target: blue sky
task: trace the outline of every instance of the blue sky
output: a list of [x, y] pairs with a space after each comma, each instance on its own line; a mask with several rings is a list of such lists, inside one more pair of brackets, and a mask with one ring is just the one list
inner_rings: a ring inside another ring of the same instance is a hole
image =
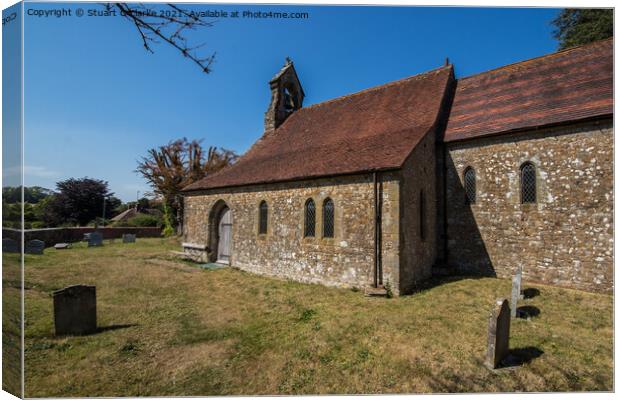
[[[136, 193], [151, 190], [135, 172], [136, 160], [149, 149], [180, 137], [204, 139], [204, 144], [225, 147], [243, 153], [262, 135], [263, 117], [270, 98], [267, 82], [289, 56], [293, 59], [306, 94], [305, 106], [439, 67], [449, 57], [459, 78], [507, 64], [555, 51], [557, 43], [552, 37], [551, 21], [559, 9], [490, 8], [350, 7], [201, 5], [192, 9], [226, 10], [299, 11], [309, 13], [309, 18], [294, 20], [220, 18], [213, 26], [187, 35], [193, 43], [207, 43], [203, 53], [217, 52], [213, 72], [207, 75], [166, 45], [155, 46], [155, 55], [145, 52], [133, 26], [120, 17], [25, 17], [25, 148], [26, 184], [53, 188], [59, 179], [87, 176], [107, 180], [117, 196], [126, 201], [135, 199]], [[25, 9], [77, 8], [98, 9], [97, 4], [27, 3]]]
[[2, 11], [3, 18], [7, 21], [3, 27], [2, 47], [3, 69], [3, 85], [2, 94], [3, 98], [2, 139], [2, 173], [4, 186], [19, 186], [21, 181], [21, 141], [20, 130], [21, 116], [20, 112], [21, 104], [19, 100], [21, 96], [21, 87], [20, 83], [21, 67], [20, 61], [21, 57], [21, 43], [20, 39], [21, 25], [20, 19], [16, 17], [19, 12], [19, 5], [14, 5]]

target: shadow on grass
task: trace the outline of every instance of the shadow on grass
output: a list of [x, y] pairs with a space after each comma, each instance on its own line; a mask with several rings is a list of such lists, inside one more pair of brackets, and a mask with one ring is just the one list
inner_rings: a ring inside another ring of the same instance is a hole
[[529, 318], [538, 316], [540, 313], [540, 309], [537, 307], [527, 305], [529, 306], [521, 306], [517, 308], [517, 317], [524, 319], [529, 319]]
[[86, 335], [92, 335], [108, 331], [110, 331], [128, 328], [136, 326], [138, 326], [138, 324], [116, 324], [112, 325], [105, 326], [99, 327], [97, 327], [96, 331]]
[[57, 335], [53, 332], [41, 334], [27, 335], [27, 338], [32, 339], [54, 339], [76, 337], [91, 336], [110, 331], [129, 328], [139, 325], [137, 324], [115, 324], [112, 325], [97, 327], [95, 331], [85, 333], [81, 334], [61, 334]]
[[544, 353], [541, 349], [531, 346], [526, 347], [518, 348], [509, 350], [509, 354], [506, 359], [501, 362], [500, 368], [508, 368], [521, 366], [529, 363], [534, 359], [540, 357]]
[[523, 290], [523, 297], [526, 299], [530, 299], [540, 295], [540, 290], [539, 290], [535, 288], [528, 288]]
[[473, 274], [456, 274], [447, 276], [439, 275], [434, 275], [430, 278], [417, 284], [411, 293], [401, 294], [401, 296], [408, 296], [429, 290], [442, 285], [463, 280], [477, 280], [491, 277], [495, 277], [493, 275]]

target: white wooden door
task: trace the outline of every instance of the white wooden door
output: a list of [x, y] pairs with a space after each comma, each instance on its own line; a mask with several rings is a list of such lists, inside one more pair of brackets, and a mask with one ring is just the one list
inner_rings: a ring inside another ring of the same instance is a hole
[[226, 209], [221, 216], [218, 229], [219, 233], [218, 252], [217, 261], [218, 263], [229, 264], [230, 262], [230, 256], [232, 244], [232, 219], [230, 209]]

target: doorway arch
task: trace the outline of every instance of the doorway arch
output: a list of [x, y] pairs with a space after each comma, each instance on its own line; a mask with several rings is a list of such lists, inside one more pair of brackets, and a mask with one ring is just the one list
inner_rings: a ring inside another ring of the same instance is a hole
[[209, 246], [211, 250], [209, 260], [213, 262], [230, 265], [233, 247], [232, 234], [232, 212], [229, 206], [222, 200], [218, 200], [212, 208], [209, 218]]

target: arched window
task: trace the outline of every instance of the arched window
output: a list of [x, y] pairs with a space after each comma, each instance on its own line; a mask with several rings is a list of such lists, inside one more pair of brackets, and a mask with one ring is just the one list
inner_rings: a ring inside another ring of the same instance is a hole
[[466, 204], [475, 204], [476, 200], [476, 179], [475, 170], [471, 167], [466, 167], [464, 174], [464, 182], [465, 198]]
[[261, 201], [260, 205], [259, 206], [259, 234], [267, 234], [268, 220], [268, 206], [266, 202], [267, 201]]
[[324, 200], [323, 207], [323, 237], [332, 238], [334, 237], [334, 205], [333, 201], [329, 198]]
[[314, 201], [312, 199], [308, 199], [305, 204], [304, 217], [304, 237], [315, 237], [316, 210]]
[[536, 170], [534, 164], [527, 162], [522, 165], [520, 169], [521, 181], [521, 203], [525, 204], [528, 203], [536, 203], [537, 199], [537, 193]]
[[421, 189], [419, 196], [419, 222], [420, 236], [421, 240], [425, 240], [426, 230], [426, 212], [425, 208], [426, 208], [424, 192]]
[[290, 91], [288, 87], [283, 88], [283, 100], [284, 108], [286, 112], [291, 112], [295, 110], [295, 107], [294, 98]]

